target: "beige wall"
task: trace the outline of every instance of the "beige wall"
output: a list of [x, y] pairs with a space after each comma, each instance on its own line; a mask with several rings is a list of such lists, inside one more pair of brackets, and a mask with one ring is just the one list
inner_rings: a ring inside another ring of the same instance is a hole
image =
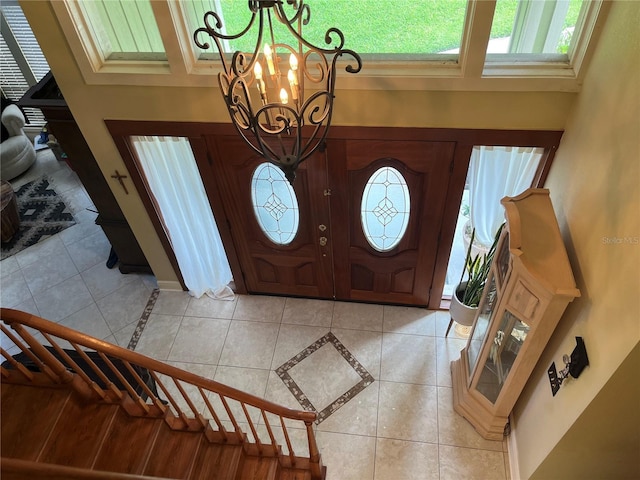
[[[197, 87], [86, 86], [59, 24], [48, 1], [23, 0], [22, 5], [62, 91], [89, 145], [93, 152], [158, 279], [165, 285], [175, 284], [176, 278], [156, 236], [140, 199], [133, 193], [127, 196], [117, 182], [109, 177], [117, 168], [121, 173], [125, 168], [102, 120], [110, 119], [227, 122], [226, 112], [216, 89]], [[564, 128], [568, 113], [576, 97], [576, 93], [546, 92], [436, 92], [430, 91], [340, 90], [333, 124], [342, 125], [392, 126], [560, 130]], [[211, 85], [218, 83], [212, 76]]]
[[588, 480], [619, 479], [640, 479], [640, 460], [637, 455], [640, 450], [640, 411], [639, 407], [640, 391], [640, 376], [637, 371], [640, 364], [640, 344], [637, 344], [630, 354], [565, 434], [549, 455], [533, 474], [531, 480], [573, 479]]
[[[514, 435], [520, 478], [527, 479], [539, 468], [548, 474], [545, 458], [551, 451], [550, 462], [555, 456], [555, 448], [563, 448], [558, 443], [585, 410], [640, 340], [640, 274], [640, 188], [640, 2], [619, 1], [613, 4], [582, 89], [570, 118], [547, 183], [582, 296], [571, 304], [546, 349], [514, 411], [515, 429]], [[566, 381], [556, 396], [552, 397], [546, 371], [551, 362], [562, 365], [562, 354], [571, 352], [575, 345], [575, 335], [584, 337], [590, 363], [579, 379]], [[598, 428], [607, 428], [607, 422], [588, 422], [590, 414], [580, 422], [584, 443], [582, 461], [595, 467], [606, 458], [606, 452], [586, 450], [591, 444], [586, 437], [602, 435]], [[639, 445], [630, 441], [622, 443], [637, 462]], [[566, 473], [555, 478], [586, 478]], [[640, 398], [635, 398], [635, 409], [640, 403]], [[616, 409], [620, 406], [612, 403], [609, 408]], [[632, 373], [638, 375], [637, 364]], [[551, 477], [535, 476], [547, 480]]]

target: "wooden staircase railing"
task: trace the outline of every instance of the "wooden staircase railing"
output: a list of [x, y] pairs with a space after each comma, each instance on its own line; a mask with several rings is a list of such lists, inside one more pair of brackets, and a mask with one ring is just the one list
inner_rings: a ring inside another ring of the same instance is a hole
[[[172, 430], [202, 431], [210, 441], [242, 446], [248, 454], [277, 458], [283, 467], [308, 469], [312, 480], [323, 480], [325, 470], [322, 464], [312, 426], [317, 417], [315, 412], [292, 410], [209, 379], [190, 373], [140, 354], [102, 341], [31, 314], [12, 309], [0, 308], [1, 330], [22, 353], [22, 361], [17, 360], [2, 347], [1, 354], [9, 364], [1, 368], [2, 379], [6, 382], [40, 385], [65, 384], [83, 398], [103, 403], [119, 404], [129, 415], [139, 417], [162, 418]], [[306, 431], [308, 452], [294, 452], [288, 424], [291, 420]], [[274, 432], [276, 426], [282, 430], [284, 445], [279, 445]], [[250, 412], [258, 413], [262, 423], [258, 426]], [[241, 424], [248, 426], [248, 432], [241, 430]]]

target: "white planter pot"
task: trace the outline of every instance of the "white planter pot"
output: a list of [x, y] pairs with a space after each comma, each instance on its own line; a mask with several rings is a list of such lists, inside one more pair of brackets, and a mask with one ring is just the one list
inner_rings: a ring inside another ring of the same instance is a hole
[[469, 328], [473, 324], [478, 308], [476, 307], [470, 307], [462, 303], [458, 297], [458, 295], [462, 296], [468, 282], [463, 282], [456, 287], [454, 294], [451, 299], [450, 308], [450, 317], [458, 324]]

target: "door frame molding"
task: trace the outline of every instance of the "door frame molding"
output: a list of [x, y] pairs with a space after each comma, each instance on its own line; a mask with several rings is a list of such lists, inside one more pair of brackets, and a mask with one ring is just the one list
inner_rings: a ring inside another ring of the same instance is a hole
[[[503, 130], [438, 128], [338, 126], [333, 125], [328, 134], [327, 141], [334, 139], [451, 141], [456, 143], [453, 160], [450, 166], [450, 177], [438, 246], [428, 309], [439, 309], [442, 305], [442, 292], [456, 224], [457, 214], [462, 197], [473, 145], [528, 147], [539, 147], [545, 150], [531, 187], [543, 187], [564, 132], [553, 130]], [[120, 153], [166, 253], [184, 289], [186, 289], [170, 241], [159, 217], [130, 145], [129, 137], [137, 135], [177, 136], [189, 138], [225, 248], [234, 278], [237, 293], [247, 293], [240, 265], [219, 193], [216, 188], [211, 165], [212, 155], [207, 149], [205, 136], [238, 136], [235, 127], [229, 123], [142, 121], [107, 119], [105, 123]]]
[[166, 254], [183, 289], [188, 290], [186, 286], [166, 229], [154, 201], [140, 164], [133, 151], [130, 136], [167, 136], [186, 137], [190, 142], [205, 189], [229, 262], [234, 280], [235, 293], [246, 294], [247, 290], [234, 244], [211, 169], [211, 157], [207, 149], [205, 135], [238, 135], [231, 124], [215, 124], [195, 122], [173, 122], [114, 120], [106, 119], [105, 123], [113, 139], [156, 232]]

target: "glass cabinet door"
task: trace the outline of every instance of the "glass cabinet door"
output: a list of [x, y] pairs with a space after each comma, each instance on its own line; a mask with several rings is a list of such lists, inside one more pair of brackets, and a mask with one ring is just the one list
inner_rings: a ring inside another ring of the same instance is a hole
[[490, 402], [495, 403], [526, 338], [530, 327], [509, 311], [505, 309], [498, 329], [490, 345], [490, 349], [483, 368], [477, 382], [476, 389], [486, 397]]
[[478, 316], [472, 333], [467, 345], [469, 373], [469, 378], [471, 378], [473, 372], [481, 349], [485, 339], [491, 316], [497, 302], [497, 291], [495, 278], [492, 271], [489, 276], [488, 283], [489, 287], [485, 289], [484, 296], [480, 303]]

